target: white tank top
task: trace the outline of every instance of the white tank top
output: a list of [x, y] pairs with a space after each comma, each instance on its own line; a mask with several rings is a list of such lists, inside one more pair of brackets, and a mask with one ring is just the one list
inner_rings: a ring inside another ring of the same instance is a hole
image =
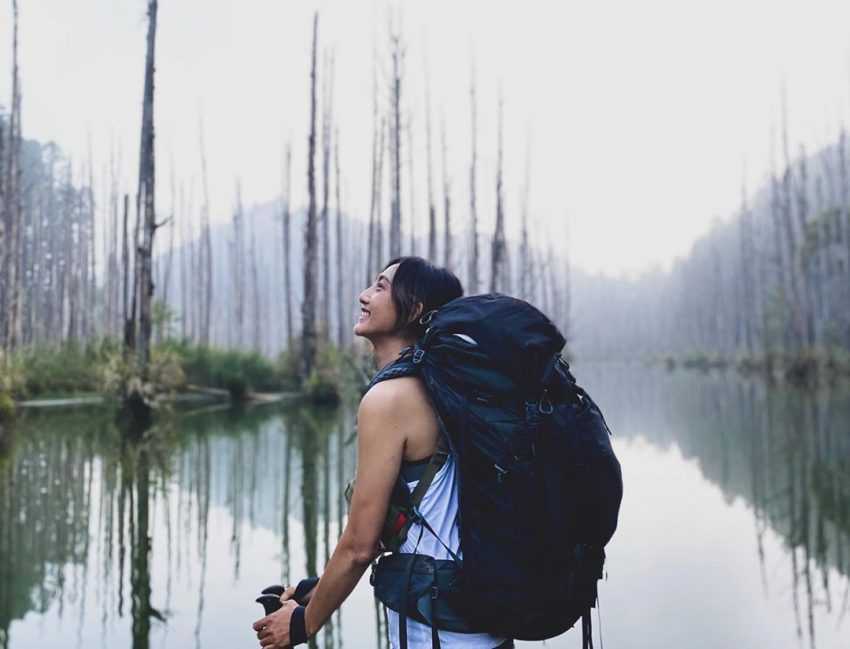
[[[456, 464], [450, 455], [446, 462], [436, 475], [420, 504], [419, 509], [423, 517], [449, 548], [461, 557], [457, 519], [458, 505], [458, 489]], [[452, 557], [435, 536], [414, 522], [408, 532], [406, 540], [399, 552], [424, 554], [439, 559], [447, 560]], [[467, 634], [438, 630], [442, 649], [494, 649], [506, 640], [487, 634]], [[408, 618], [407, 623], [408, 649], [430, 649], [432, 645], [431, 627]], [[389, 635], [393, 649], [399, 649], [399, 615], [388, 608]], [[411, 491], [416, 487], [417, 481], [407, 483]]]

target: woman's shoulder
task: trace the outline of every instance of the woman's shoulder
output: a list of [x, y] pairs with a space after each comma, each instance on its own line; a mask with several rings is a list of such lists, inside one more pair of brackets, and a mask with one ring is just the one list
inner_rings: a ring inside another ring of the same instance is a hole
[[410, 412], [410, 409], [429, 405], [428, 397], [423, 384], [418, 377], [407, 376], [379, 382], [372, 386], [361, 399], [358, 413], [380, 414], [406, 412]]

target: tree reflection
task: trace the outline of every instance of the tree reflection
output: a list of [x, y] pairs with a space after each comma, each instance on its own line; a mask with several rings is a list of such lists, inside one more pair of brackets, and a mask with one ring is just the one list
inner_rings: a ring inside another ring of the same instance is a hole
[[839, 616], [846, 614], [850, 572], [847, 550], [850, 533], [850, 396], [847, 387], [808, 391], [788, 386], [770, 386], [729, 375], [655, 374], [648, 381], [644, 369], [589, 377], [589, 385], [596, 378], [613, 398], [605, 413], [614, 431], [625, 437], [639, 435], [663, 449], [675, 444], [686, 458], [695, 459], [704, 477], [720, 486], [728, 503], [740, 497], [750, 505], [754, 519], [757, 552], [765, 592], [769, 588], [764, 551], [764, 534], [770, 528], [780, 535], [788, 550], [787, 568], [792, 586], [790, 597], [799, 638], [811, 647], [816, 647], [815, 609], [823, 607], [832, 612], [836, 585], [830, 582], [830, 574], [840, 573], [844, 595]]

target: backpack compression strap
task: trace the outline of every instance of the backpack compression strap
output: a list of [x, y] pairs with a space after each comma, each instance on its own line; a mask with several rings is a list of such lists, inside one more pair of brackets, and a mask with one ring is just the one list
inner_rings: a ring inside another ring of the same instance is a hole
[[412, 493], [411, 498], [411, 504], [414, 509], [418, 508], [422, 501], [425, 494], [439, 471], [446, 462], [449, 455], [449, 452], [445, 438], [442, 431], [439, 432], [438, 445], [437, 449], [430, 459], [422, 475]]

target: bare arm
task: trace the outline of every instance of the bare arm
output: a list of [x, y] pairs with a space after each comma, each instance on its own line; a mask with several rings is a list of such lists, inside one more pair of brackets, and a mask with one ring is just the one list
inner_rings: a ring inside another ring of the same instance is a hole
[[308, 635], [313, 636], [352, 591], [377, 553], [380, 535], [386, 515], [392, 490], [398, 475], [404, 452], [405, 440], [404, 422], [406, 409], [399, 403], [404, 382], [387, 382], [378, 384], [363, 398], [358, 413], [358, 465], [356, 475], [356, 488], [353, 493], [348, 521], [344, 531], [307, 606], [305, 621]]

